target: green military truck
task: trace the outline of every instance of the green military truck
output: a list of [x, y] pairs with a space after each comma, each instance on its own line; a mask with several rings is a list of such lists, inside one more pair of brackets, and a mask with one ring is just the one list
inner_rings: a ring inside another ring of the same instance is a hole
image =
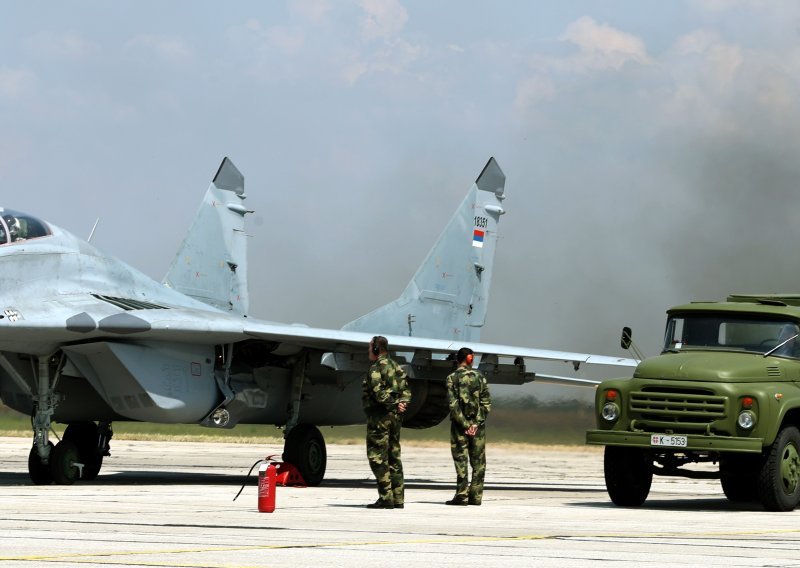
[[[800, 310], [800, 295], [731, 295], [726, 302], [703, 302], [678, 306], [669, 310], [662, 354], [640, 362], [632, 378], [608, 380], [599, 385], [596, 394], [597, 428], [586, 433], [587, 444], [605, 445], [604, 470], [607, 491], [612, 501], [619, 506], [639, 506], [647, 499], [654, 474], [695, 478], [719, 478], [725, 495], [731, 501], [758, 501], [769, 511], [792, 511], [800, 499]], [[630, 332], [623, 333], [623, 348], [630, 346]], [[695, 466], [704, 462], [718, 467]]]

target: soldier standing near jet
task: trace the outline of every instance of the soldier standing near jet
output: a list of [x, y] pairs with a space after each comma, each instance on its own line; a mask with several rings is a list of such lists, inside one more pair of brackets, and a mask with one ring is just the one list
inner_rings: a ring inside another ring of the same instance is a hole
[[404, 508], [404, 482], [401, 458], [400, 435], [402, 423], [401, 415], [406, 409], [411, 397], [406, 374], [400, 366], [388, 356], [388, 340], [382, 336], [374, 336], [369, 345], [369, 358], [373, 362], [363, 381], [363, 392], [362, 401], [367, 420], [366, 446], [369, 463], [377, 481], [379, 496], [377, 501], [366, 506], [369, 508]]
[[[486, 380], [480, 371], [472, 369], [474, 355], [472, 350], [465, 347], [458, 351], [456, 357], [458, 368], [446, 378], [451, 421], [451, 449], [457, 476], [457, 485], [455, 497], [445, 503], [449, 505], [481, 505], [486, 461], [485, 452], [485, 420], [491, 408], [491, 400]], [[468, 483], [468, 461], [472, 468], [472, 478]]]

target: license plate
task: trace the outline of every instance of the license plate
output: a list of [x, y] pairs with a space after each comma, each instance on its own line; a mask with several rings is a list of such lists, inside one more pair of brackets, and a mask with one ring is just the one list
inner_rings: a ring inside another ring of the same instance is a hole
[[661, 435], [655, 434], [651, 436], [651, 446], [676, 447], [687, 447], [687, 436], [677, 435]]

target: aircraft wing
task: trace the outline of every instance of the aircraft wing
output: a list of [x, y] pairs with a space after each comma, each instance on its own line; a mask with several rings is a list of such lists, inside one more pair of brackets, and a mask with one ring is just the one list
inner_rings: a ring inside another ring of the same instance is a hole
[[[591, 364], [633, 367], [638, 366], [638, 361], [627, 358], [561, 351], [540, 349], [474, 342], [459, 342], [454, 340], [401, 336], [386, 336], [392, 351], [399, 352], [425, 350], [440, 354], [452, 353], [463, 347], [468, 347], [478, 354], [490, 354], [506, 357], [521, 357], [529, 359], [567, 362], [575, 364]], [[368, 333], [295, 326], [247, 326], [244, 333], [265, 340], [333, 351], [359, 352], [365, 349], [373, 335]]]
[[[524, 360], [548, 361], [569, 363], [576, 372], [582, 364], [588, 364], [625, 367], [636, 367], [639, 363], [635, 359], [562, 351], [540, 349], [476, 342], [460, 342], [449, 340], [387, 335], [391, 352], [412, 353], [414, 361], [435, 359], [435, 355], [451, 355], [462, 347], [468, 347], [481, 357], [480, 367], [491, 383], [510, 384], [521, 384], [534, 381], [578, 385], [597, 385], [600, 381], [575, 377], [538, 374], [526, 370]], [[362, 353], [373, 336], [367, 333], [294, 326], [266, 325], [248, 325], [244, 331], [252, 337], [281, 344], [289, 344], [337, 353]], [[507, 364], [504, 359], [512, 361]]]
[[[5, 317], [0, 320], [0, 342], [6, 349], [24, 351], [21, 344], [52, 343], [51, 350], [64, 343], [110, 339], [119, 341], [152, 340], [212, 344], [234, 343], [249, 338], [258, 339], [284, 347], [308, 348], [328, 353], [364, 353], [373, 334], [354, 331], [318, 328], [262, 321], [218, 312], [187, 308], [134, 310], [107, 315], [82, 305], [83, 311], [65, 318], [70, 312], [62, 304], [60, 309], [49, 311], [46, 317]], [[391, 351], [410, 355], [417, 362], [441, 361], [462, 347], [468, 347], [481, 357], [481, 369], [492, 383], [519, 384], [535, 381], [575, 384], [596, 384], [588, 379], [535, 374], [525, 369], [524, 360], [566, 362], [576, 371], [584, 364], [626, 367], [635, 367], [639, 362], [627, 358], [475, 342], [407, 336], [387, 335]]]

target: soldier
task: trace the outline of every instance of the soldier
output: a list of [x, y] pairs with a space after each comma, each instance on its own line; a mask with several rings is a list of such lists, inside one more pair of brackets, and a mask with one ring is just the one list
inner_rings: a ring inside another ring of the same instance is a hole
[[406, 409], [411, 397], [406, 374], [400, 366], [388, 356], [388, 340], [382, 336], [374, 336], [369, 345], [369, 358], [373, 362], [363, 382], [363, 390], [362, 401], [367, 420], [366, 446], [369, 463], [377, 481], [379, 496], [377, 501], [366, 506], [369, 508], [400, 509], [404, 508], [404, 482], [401, 458], [400, 433], [402, 424], [401, 415]]
[[[457, 485], [455, 497], [445, 503], [449, 505], [481, 505], [486, 461], [485, 454], [485, 421], [491, 407], [491, 401], [486, 380], [480, 371], [472, 369], [474, 355], [471, 349], [465, 347], [458, 351], [456, 357], [458, 368], [446, 378], [451, 424], [451, 449], [457, 476]], [[472, 468], [472, 478], [468, 484], [468, 461]]]

